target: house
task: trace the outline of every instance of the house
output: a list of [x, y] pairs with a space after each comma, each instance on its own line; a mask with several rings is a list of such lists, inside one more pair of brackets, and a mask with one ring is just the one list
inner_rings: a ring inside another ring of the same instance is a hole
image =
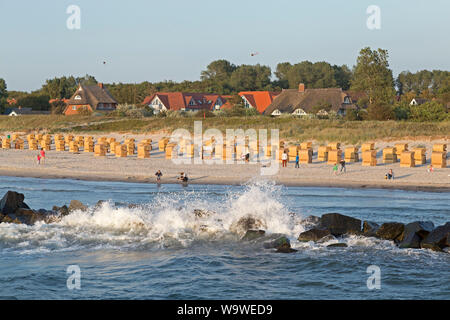
[[14, 116], [27, 115], [31, 114], [32, 110], [32, 108], [26, 108], [18, 107], [16, 108], [8, 108], [5, 110], [5, 114], [9, 116]]
[[280, 92], [262, 91], [244, 91], [239, 93], [239, 95], [242, 99], [246, 108], [255, 108], [258, 112], [262, 114], [266, 109], [273, 101], [273, 100]]
[[72, 115], [80, 113], [83, 110], [87, 110], [91, 112], [96, 111], [114, 111], [116, 108], [118, 103], [111, 95], [101, 82], [97, 85], [93, 85], [87, 86], [80, 84], [76, 91], [67, 103], [67, 107], [63, 110], [65, 115]]
[[216, 94], [190, 93], [177, 92], [158, 92], [145, 98], [143, 103], [153, 109], [155, 114], [164, 111], [197, 111], [201, 110], [216, 111], [220, 109], [227, 104], [227, 99], [223, 96]]
[[312, 114], [322, 116], [326, 116], [333, 112], [339, 115], [345, 115], [349, 109], [356, 109], [357, 107], [353, 102], [352, 98], [344, 91], [340, 88], [305, 89], [304, 84], [299, 84], [299, 89], [284, 89], [279, 95], [275, 97], [273, 101], [263, 113], [267, 115], [278, 116], [282, 114], [290, 114], [298, 116], [304, 116]]
[[9, 116], [13, 116], [30, 115], [41, 115], [45, 114], [47, 115], [51, 113], [48, 111], [32, 110], [32, 108], [24, 107], [26, 108], [18, 107], [16, 108], [8, 108], [5, 110], [5, 114]]
[[413, 98], [410, 103], [410, 106], [415, 106], [423, 104], [427, 102], [429, 102], [429, 100], [428, 99], [420, 98]]

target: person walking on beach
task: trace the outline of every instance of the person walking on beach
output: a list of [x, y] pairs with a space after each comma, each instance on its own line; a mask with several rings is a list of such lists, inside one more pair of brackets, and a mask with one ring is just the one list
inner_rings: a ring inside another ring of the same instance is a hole
[[341, 169], [340, 167], [340, 172], [344, 171], [345, 174], [346, 172], [346, 163], [344, 159], [341, 159], [340, 161]]
[[37, 155], [37, 162], [39, 166], [40, 164], [41, 157], [39, 153]]
[[295, 163], [295, 168], [299, 168], [299, 156], [297, 153]]
[[158, 183], [162, 182], [161, 181], [161, 176], [163, 175], [161, 171], [159, 169], [155, 174], [157, 182]]
[[288, 156], [285, 150], [284, 153], [282, 155], [282, 167], [287, 167], [287, 164]]
[[390, 179], [394, 180], [394, 174], [392, 169], [389, 169], [389, 172], [385, 175], [385, 179], [392, 180]]
[[336, 162], [335, 165], [333, 167], [333, 171], [334, 175], [338, 175], [338, 165]]
[[40, 153], [41, 158], [43, 162], [44, 164], [45, 162], [45, 152], [43, 148], [41, 148]]

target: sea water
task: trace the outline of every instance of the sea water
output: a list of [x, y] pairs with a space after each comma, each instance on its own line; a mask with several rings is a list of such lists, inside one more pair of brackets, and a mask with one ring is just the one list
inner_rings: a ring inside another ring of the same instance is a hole
[[[393, 299], [450, 299], [450, 254], [418, 249], [399, 249], [392, 242], [356, 236], [324, 243], [300, 243], [295, 238], [308, 227], [301, 221], [305, 216], [336, 212], [379, 223], [393, 221], [406, 223], [419, 220], [430, 220], [437, 226], [450, 220], [450, 193], [371, 189], [282, 187], [270, 182], [254, 181], [242, 186], [155, 184], [2, 177], [0, 181], [0, 194], [13, 190], [24, 194], [26, 204], [35, 209], [51, 209], [53, 205], [67, 204], [74, 198], [89, 206], [89, 210], [74, 212], [53, 224], [38, 223], [32, 226], [0, 223], [0, 299]], [[266, 240], [275, 234], [286, 234], [297, 252], [283, 255], [262, 247], [264, 239], [247, 242], [239, 241], [242, 234], [232, 228], [239, 219], [248, 215], [261, 220], [266, 231]], [[380, 271], [380, 289], [368, 286], [368, 266], [378, 266]], [[69, 266], [79, 267], [79, 289], [70, 286], [67, 281], [71, 276]], [[348, 243], [348, 248], [330, 248], [326, 245], [338, 241]], [[199, 217], [193, 214], [194, 209], [209, 210], [209, 216]]]

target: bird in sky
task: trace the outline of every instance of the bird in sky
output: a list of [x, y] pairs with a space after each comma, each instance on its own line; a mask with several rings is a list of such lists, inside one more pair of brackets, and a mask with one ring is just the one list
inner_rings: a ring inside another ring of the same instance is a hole
[[250, 54], [251, 56], [255, 56], [259, 54], [259, 52], [255, 52]]

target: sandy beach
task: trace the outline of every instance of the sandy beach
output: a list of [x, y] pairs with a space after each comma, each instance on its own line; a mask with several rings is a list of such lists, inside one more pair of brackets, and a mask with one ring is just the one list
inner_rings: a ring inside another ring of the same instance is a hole
[[[131, 182], [156, 183], [155, 172], [160, 169], [163, 174], [162, 183], [178, 183], [177, 178], [180, 172], [187, 172], [189, 179], [189, 183], [202, 184], [228, 184], [232, 185], [246, 183], [252, 180], [272, 180], [279, 184], [290, 186], [313, 186], [336, 187], [369, 188], [387, 188], [413, 190], [423, 190], [450, 191], [450, 168], [440, 169], [435, 169], [433, 173], [427, 172], [432, 144], [437, 143], [450, 143], [446, 140], [414, 141], [410, 140], [392, 141], [378, 141], [375, 146], [378, 151], [377, 156], [378, 165], [374, 167], [362, 166], [361, 162], [347, 164], [346, 173], [333, 174], [331, 165], [317, 161], [317, 144], [313, 145], [315, 151], [312, 164], [301, 164], [299, 168], [295, 168], [295, 163], [290, 161], [287, 168], [282, 168], [280, 163], [277, 173], [273, 175], [261, 175], [261, 167], [271, 163], [246, 163], [241, 160], [236, 161], [232, 164], [193, 164], [177, 164], [170, 160], [165, 159], [164, 153], [158, 150], [157, 142], [162, 135], [139, 135], [109, 134], [119, 141], [132, 137], [138, 141], [144, 138], [153, 138], [153, 144], [150, 159], [139, 159], [135, 155], [120, 159], [109, 153], [106, 157], [94, 157], [93, 153], [80, 152], [78, 153], [47, 151], [45, 163], [38, 165], [36, 159], [37, 151], [8, 149], [0, 149], [0, 175], [9, 176], [47, 178], [62, 178], [90, 180], [126, 181]], [[420, 145], [427, 148], [427, 164], [418, 166], [414, 168], [401, 168], [399, 162], [395, 164], [382, 164], [382, 149], [387, 146], [392, 146], [396, 143], [408, 143], [410, 148]], [[387, 180], [383, 177], [389, 169], [393, 169], [395, 176], [395, 180]]]

